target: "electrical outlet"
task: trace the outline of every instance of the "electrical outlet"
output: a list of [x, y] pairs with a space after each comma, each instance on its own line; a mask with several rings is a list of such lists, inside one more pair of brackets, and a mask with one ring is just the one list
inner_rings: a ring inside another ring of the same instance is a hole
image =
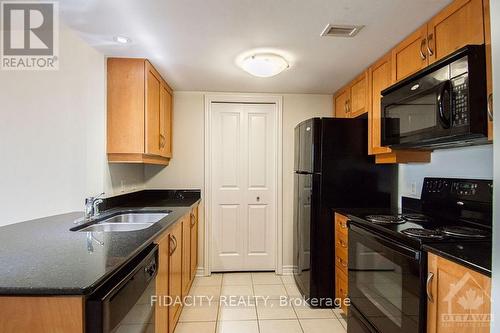
[[412, 195], [417, 195], [417, 187], [416, 182], [411, 182], [410, 187], [410, 191]]

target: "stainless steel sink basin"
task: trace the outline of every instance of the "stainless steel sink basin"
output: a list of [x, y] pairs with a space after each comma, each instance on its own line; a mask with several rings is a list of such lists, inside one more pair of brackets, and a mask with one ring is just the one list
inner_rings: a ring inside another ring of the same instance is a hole
[[171, 211], [129, 211], [125, 212], [118, 212], [93, 223], [84, 225], [71, 229], [72, 231], [91, 232], [121, 232], [141, 230], [150, 227], [171, 213]]
[[91, 232], [118, 232], [133, 231], [145, 229], [153, 225], [155, 223], [100, 223], [91, 225], [78, 231]]
[[140, 223], [155, 223], [168, 215], [168, 213], [140, 213], [136, 212], [134, 213], [129, 213], [119, 214], [99, 222], [99, 224], [110, 223], [133, 223], [131, 224]]

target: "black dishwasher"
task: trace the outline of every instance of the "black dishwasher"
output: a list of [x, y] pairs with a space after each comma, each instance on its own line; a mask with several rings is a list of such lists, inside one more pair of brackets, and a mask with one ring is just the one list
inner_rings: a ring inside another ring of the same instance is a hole
[[151, 244], [127, 264], [110, 278], [87, 298], [85, 311], [86, 323], [86, 333], [111, 333], [124, 331], [138, 333], [154, 332], [155, 308], [151, 301], [151, 296], [155, 295], [155, 278], [157, 274], [157, 261], [158, 245]]

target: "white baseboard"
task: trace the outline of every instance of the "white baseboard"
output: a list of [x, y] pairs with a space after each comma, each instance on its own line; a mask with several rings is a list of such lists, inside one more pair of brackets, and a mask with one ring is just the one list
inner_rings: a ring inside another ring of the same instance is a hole
[[194, 276], [201, 277], [205, 276], [204, 269], [204, 267], [198, 267], [196, 271], [196, 275]]
[[282, 269], [282, 275], [293, 275], [294, 270], [294, 266], [292, 265], [284, 265]]

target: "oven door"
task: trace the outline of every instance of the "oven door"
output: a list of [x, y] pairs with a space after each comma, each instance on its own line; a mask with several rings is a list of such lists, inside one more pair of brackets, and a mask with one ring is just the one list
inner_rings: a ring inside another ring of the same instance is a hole
[[[455, 135], [453, 128], [453, 97], [455, 81], [449, 80], [448, 67], [445, 67], [422, 78], [411, 82], [386, 95], [382, 99], [382, 145], [387, 146], [406, 146], [413, 147], [450, 136]], [[468, 76], [464, 75], [456, 81], [465, 84]]]
[[422, 293], [421, 280], [421, 256], [420, 252], [396, 243], [372, 232], [359, 227], [351, 223], [349, 231], [349, 296], [352, 304], [369, 323], [381, 333], [421, 333], [424, 325], [425, 318], [421, 318], [422, 313], [421, 302]]

